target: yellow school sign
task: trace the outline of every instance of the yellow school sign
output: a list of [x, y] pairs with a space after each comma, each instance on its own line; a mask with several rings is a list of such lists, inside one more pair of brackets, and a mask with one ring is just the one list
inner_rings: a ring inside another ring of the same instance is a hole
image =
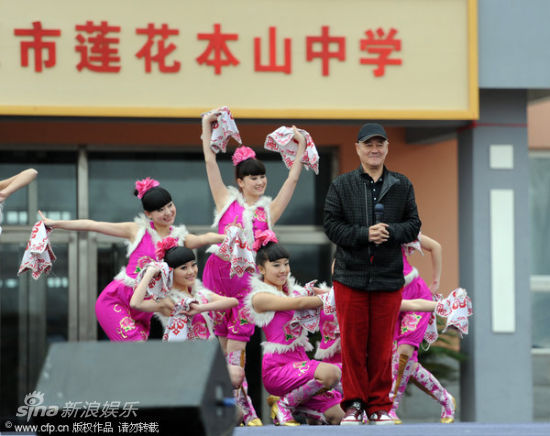
[[90, 2], [67, 0], [0, 1], [0, 114], [18, 115], [196, 117], [200, 112], [215, 106], [228, 105], [238, 118], [405, 119], [474, 119], [478, 117], [477, 53], [477, 2], [473, 0], [236, 0], [229, 1], [213, 0], [97, 0]]

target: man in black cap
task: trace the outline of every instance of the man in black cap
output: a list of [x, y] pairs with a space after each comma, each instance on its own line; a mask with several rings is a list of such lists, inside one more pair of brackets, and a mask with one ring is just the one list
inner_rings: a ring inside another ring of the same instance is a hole
[[356, 170], [339, 176], [332, 182], [326, 197], [324, 213], [324, 228], [329, 239], [337, 245], [333, 280], [335, 292], [337, 315], [341, 333], [343, 401], [341, 405], [346, 414], [340, 425], [362, 424], [362, 413], [366, 411], [370, 424], [394, 424], [388, 413], [391, 408], [389, 393], [392, 385], [391, 362], [393, 335], [401, 301], [401, 290], [404, 283], [401, 244], [417, 239], [421, 224], [417, 211], [412, 183], [404, 175], [388, 170], [384, 165], [389, 143], [386, 132], [380, 124], [368, 123], [361, 127], [355, 145], [361, 164]]

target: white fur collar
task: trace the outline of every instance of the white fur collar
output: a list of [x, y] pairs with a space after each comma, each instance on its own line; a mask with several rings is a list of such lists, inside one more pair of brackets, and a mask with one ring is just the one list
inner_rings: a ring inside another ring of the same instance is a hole
[[[265, 326], [271, 322], [275, 314], [276, 311], [256, 312], [251, 301], [255, 295], [259, 293], [267, 293], [288, 298], [294, 298], [288, 295], [274, 287], [264, 282], [259, 274], [253, 274], [250, 279], [250, 283], [251, 291], [245, 299], [245, 304], [248, 309], [251, 318], [255, 324], [261, 327]], [[300, 291], [301, 295], [305, 295], [305, 289], [296, 283], [295, 278], [289, 275], [287, 285], [290, 292], [295, 289]]]
[[420, 276], [419, 275], [418, 271], [414, 266], [413, 268], [404, 278], [405, 282], [404, 283], [404, 287], [407, 286], [415, 279]]
[[[155, 248], [158, 241], [159, 243], [162, 239], [155, 229], [150, 226], [151, 220], [142, 213], [137, 216], [134, 221], [139, 227], [139, 229], [134, 240], [131, 242], [127, 240], [126, 242], [127, 246], [127, 256], [129, 257], [139, 244], [147, 231], [152, 239]], [[172, 226], [169, 236], [178, 239], [178, 245], [183, 246], [188, 232], [185, 225], [181, 225], [179, 226]]]
[[314, 359], [319, 360], [323, 360], [331, 357], [336, 354], [336, 353], [341, 351], [340, 338], [337, 338], [331, 346], [325, 349], [321, 349], [318, 344], [318, 346], [316, 352], [314, 356]]
[[260, 197], [257, 202], [252, 205], [247, 204], [241, 192], [236, 188], [232, 186], [227, 187], [229, 195], [225, 204], [221, 210], [215, 214], [214, 222], [211, 227], [217, 227], [220, 220], [232, 203], [236, 200], [244, 209], [242, 219], [244, 233], [248, 243], [249, 243], [251, 247], [254, 241], [253, 226], [253, 221], [256, 210], [259, 207], [263, 208], [265, 212], [269, 230], [272, 228], [270, 212], [271, 197], [264, 196]]
[[268, 293], [279, 296], [286, 296], [285, 294], [274, 287], [263, 282], [260, 276], [256, 274], [250, 278], [250, 283], [251, 291], [245, 298], [245, 304], [248, 310], [250, 317], [255, 324], [261, 327], [268, 325], [272, 320], [275, 314], [275, 311], [257, 312], [255, 310], [252, 301], [254, 296], [259, 293]]
[[287, 352], [293, 351], [299, 348], [303, 347], [306, 352], [313, 350], [313, 346], [311, 344], [308, 339], [308, 334], [306, 330], [302, 329], [300, 336], [290, 344], [284, 344], [269, 342], [265, 341], [261, 343], [262, 348], [264, 353], [274, 353], [283, 354]]

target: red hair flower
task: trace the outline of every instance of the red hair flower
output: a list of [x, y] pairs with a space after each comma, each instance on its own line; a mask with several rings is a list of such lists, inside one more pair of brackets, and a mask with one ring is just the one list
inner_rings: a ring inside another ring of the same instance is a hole
[[233, 165], [236, 166], [243, 161], [247, 160], [248, 159], [255, 158], [256, 156], [255, 152], [250, 148], [246, 146], [241, 146], [236, 149], [232, 157]]
[[265, 246], [270, 242], [278, 243], [277, 237], [273, 231], [268, 229], [268, 230], [261, 231], [257, 230], [255, 233], [255, 240], [253, 246], [253, 251], [258, 251], [261, 247]]
[[136, 181], [135, 186], [136, 191], [137, 189], [137, 197], [141, 199], [145, 194], [150, 189], [160, 185], [160, 183], [156, 180], [149, 177], [146, 178], [141, 180]]
[[162, 260], [164, 257], [166, 252], [170, 249], [178, 246], [178, 241], [176, 238], [170, 237], [166, 237], [166, 238], [157, 243], [155, 254], [157, 258], [157, 259]]

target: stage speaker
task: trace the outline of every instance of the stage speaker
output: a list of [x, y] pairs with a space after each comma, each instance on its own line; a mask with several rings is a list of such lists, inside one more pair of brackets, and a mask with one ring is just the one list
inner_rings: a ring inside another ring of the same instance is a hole
[[55, 426], [56, 434], [60, 434], [70, 426], [69, 434], [94, 425], [97, 433], [126, 434], [209, 435], [216, 436], [232, 434], [235, 423], [235, 407], [233, 402], [232, 387], [222, 351], [217, 341], [177, 342], [163, 342], [153, 340], [139, 343], [107, 342], [80, 342], [51, 344], [30, 407], [31, 418], [47, 433]]

